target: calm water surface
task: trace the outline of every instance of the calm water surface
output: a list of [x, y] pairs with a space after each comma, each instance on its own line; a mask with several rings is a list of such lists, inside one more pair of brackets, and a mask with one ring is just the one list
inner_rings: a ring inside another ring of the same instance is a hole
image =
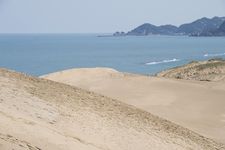
[[94, 67], [107, 67], [114, 68], [120, 71], [127, 72], [145, 74], [153, 74], [166, 69], [184, 64], [193, 60], [204, 60], [216, 57], [220, 57], [225, 58], [225, 37], [184, 37], [168, 36], [124, 37], [97, 37], [97, 35], [91, 34], [0, 34], [0, 67], [3, 67], [37, 76], [61, 70], [73, 68]]

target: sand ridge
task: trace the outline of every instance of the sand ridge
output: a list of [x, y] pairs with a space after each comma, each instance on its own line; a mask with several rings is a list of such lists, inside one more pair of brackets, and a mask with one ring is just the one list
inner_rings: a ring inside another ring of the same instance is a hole
[[162, 119], [147, 112], [113, 99], [91, 92], [67, 85], [43, 79], [33, 77], [3, 69], [0, 69], [0, 117], [0, 149], [10, 149], [14, 148], [25, 149], [58, 149], [101, 150], [111, 150], [115, 149], [119, 150], [156, 149], [194, 149], [198, 150], [217, 149], [224, 149], [224, 145], [213, 141], [187, 129], [177, 125], [169, 121]]
[[194, 61], [188, 64], [163, 71], [157, 74], [157, 76], [162, 77], [180, 79], [190, 80], [205, 81], [225, 81], [225, 60], [221, 59], [209, 59], [211, 60], [203, 61]]
[[162, 117], [188, 128], [203, 135], [214, 139], [225, 144], [225, 124], [224, 120], [225, 108], [225, 82], [222, 81], [218, 82], [209, 82], [185, 80], [167, 79], [163, 78], [122, 73], [115, 70], [104, 68], [89, 68], [83, 69], [75, 69], [58, 72], [43, 76], [41, 77], [48, 79], [78, 87], [108, 96], [116, 99]]

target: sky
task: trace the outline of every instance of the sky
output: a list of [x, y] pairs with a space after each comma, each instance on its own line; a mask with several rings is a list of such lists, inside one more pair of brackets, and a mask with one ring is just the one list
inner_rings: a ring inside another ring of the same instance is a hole
[[156, 25], [169, 24], [179, 25], [183, 23], [191, 22], [198, 18], [218, 16], [225, 16], [225, 0], [0, 0], [0, 33], [111, 33], [117, 31], [128, 31], [144, 23], [151, 23]]

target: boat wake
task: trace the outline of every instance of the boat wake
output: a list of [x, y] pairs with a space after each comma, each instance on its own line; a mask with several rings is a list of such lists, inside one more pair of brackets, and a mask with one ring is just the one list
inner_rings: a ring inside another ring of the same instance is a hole
[[220, 56], [224, 56], [225, 54], [225, 53], [220, 53], [214, 54], [210, 54], [206, 53], [208, 54], [204, 54], [204, 57], [211, 57]]
[[169, 59], [161, 61], [148, 62], [144, 64], [146, 65], [155, 65], [164, 63], [168, 63], [180, 61], [181, 60], [175, 58], [173, 59]]

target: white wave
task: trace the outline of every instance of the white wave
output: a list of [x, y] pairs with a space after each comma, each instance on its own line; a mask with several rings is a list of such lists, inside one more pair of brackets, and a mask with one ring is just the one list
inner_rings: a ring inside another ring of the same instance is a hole
[[157, 61], [151, 62], [146, 63], [146, 65], [153, 65], [165, 63], [168, 63], [180, 61], [179, 59], [173, 58], [175, 59], [170, 59], [161, 61]]
[[220, 56], [224, 56], [225, 54], [225, 53], [220, 53], [214, 54], [210, 54], [206, 53], [208, 54], [204, 54], [204, 57], [211, 57]]

